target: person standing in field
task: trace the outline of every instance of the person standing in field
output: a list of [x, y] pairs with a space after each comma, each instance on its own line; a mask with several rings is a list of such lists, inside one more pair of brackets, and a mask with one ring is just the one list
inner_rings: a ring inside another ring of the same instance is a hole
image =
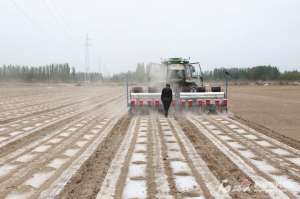
[[168, 113], [170, 105], [172, 101], [172, 89], [170, 88], [170, 84], [166, 84], [166, 85], [165, 89], [164, 87], [161, 93], [161, 100], [163, 104], [164, 109], [165, 117], [168, 117]]

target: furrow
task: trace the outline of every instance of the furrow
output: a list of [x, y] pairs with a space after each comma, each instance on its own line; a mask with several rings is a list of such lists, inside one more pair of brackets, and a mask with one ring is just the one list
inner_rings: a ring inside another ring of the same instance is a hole
[[171, 190], [172, 194], [177, 198], [210, 198], [209, 193], [207, 193], [205, 189], [207, 189], [203, 185], [195, 175], [191, 164], [186, 157], [180, 144], [178, 138], [177, 139], [174, 131], [169, 123], [168, 119], [163, 118], [159, 118], [160, 135], [162, 143], [166, 147], [162, 147], [166, 150], [167, 157], [166, 155], [166, 162], [164, 166], [171, 167], [167, 169], [172, 172], [167, 172]]
[[129, 162], [126, 162], [126, 166], [123, 167], [123, 171], [124, 181], [121, 177], [118, 184], [120, 184], [119, 188], [120, 191], [117, 190], [115, 198], [125, 198], [123, 199], [129, 198], [149, 198], [149, 193], [147, 187], [147, 182], [151, 174], [147, 173], [149, 167], [148, 154], [149, 147], [148, 142], [149, 142], [148, 137], [149, 129], [150, 131], [149, 118], [147, 117], [141, 117], [138, 122], [134, 142], [132, 148], [129, 152], [128, 157]]
[[282, 171], [286, 171], [289, 175], [294, 177], [296, 180], [300, 181], [300, 156], [296, 153], [292, 152], [297, 150], [292, 150], [286, 149], [284, 145], [283, 146], [277, 145], [267, 139], [262, 138], [258, 133], [254, 134], [248, 129], [241, 128], [237, 125], [227, 121], [220, 118], [216, 120], [209, 119], [212, 123], [222, 129], [226, 132], [232, 137], [254, 152], [259, 157], [265, 160], [271, 164], [275, 167]]
[[259, 169], [249, 162], [247, 157], [250, 153], [242, 146], [233, 143], [229, 141], [232, 140], [226, 137], [223, 132], [218, 129], [213, 130], [214, 128], [206, 126], [211, 124], [210, 123], [202, 120], [200, 117], [197, 118], [192, 116], [189, 120], [199, 129], [200, 133], [202, 133], [209, 139], [233, 162], [245, 173], [256, 183], [254, 184], [273, 198], [289, 198], [291, 195], [282, 190], [264, 174], [262, 173], [261, 169], [269, 169], [269, 167], [263, 167]]
[[[9, 187], [12, 185], [16, 187], [14, 190], [8, 192], [2, 189], [1, 193], [6, 193], [6, 198], [34, 198], [38, 197], [42, 190], [49, 190], [48, 187], [60, 176], [65, 179], [60, 183], [66, 183], [68, 179], [72, 176], [84, 161], [93, 151], [90, 147], [96, 147], [103, 139], [115, 123], [117, 121], [106, 118], [98, 119], [90, 118], [91, 122], [85, 121], [81, 122], [64, 132], [60, 133], [56, 139], [60, 139], [60, 142], [56, 143], [55, 139], [49, 140], [54, 142], [41, 145], [33, 149], [30, 153], [26, 154], [27, 156], [39, 156], [29, 162], [27, 161], [27, 157], [19, 158], [11, 163], [11, 165], [18, 165], [15, 173], [11, 174], [9, 178], [5, 181], [3, 181], [3, 186], [5, 183], [5, 187]], [[83, 127], [80, 130], [78, 124]], [[65, 175], [62, 175], [63, 171]]]
[[200, 175], [212, 196], [215, 198], [221, 199], [222, 198], [226, 199], [231, 198], [221, 184], [212, 173], [207, 166], [205, 162], [198, 154], [193, 146], [193, 145], [185, 135], [178, 123], [173, 119], [169, 120], [174, 127], [174, 131], [175, 131], [179, 139], [182, 143], [182, 145], [187, 153], [187, 156], [189, 156], [190, 161], [194, 166], [198, 174]]
[[[54, 116], [50, 114], [49, 115], [49, 116], [46, 115], [42, 120], [38, 120], [38, 121], [34, 120], [36, 123], [41, 125], [33, 125], [25, 127], [21, 127], [21, 129], [16, 129], [18, 130], [7, 132], [5, 135], [1, 134], [0, 139], [0, 148], [4, 147], [10, 144], [22, 139], [23, 138], [41, 131], [42, 130], [56, 124], [66, 121], [66, 120], [75, 119], [79, 117], [85, 113], [93, 110], [98, 107], [100, 107], [107, 103], [115, 100], [119, 100], [119, 97], [113, 97], [115, 98], [110, 98], [99, 103], [90, 105], [81, 110], [76, 111], [72, 112], [68, 112], [68, 110], [66, 110], [66, 114], [62, 115], [49, 119]], [[58, 113], [54, 113], [55, 115], [60, 113], [59, 111]]]
[[79, 97], [81, 96], [77, 97], [74, 96], [73, 98], [59, 101], [54, 103], [53, 101], [50, 103], [31, 107], [21, 108], [9, 111], [5, 111], [0, 114], [0, 123], [3, 124], [9, 123], [15, 121], [17, 121], [26, 117], [28, 117], [45, 113], [52, 111], [58, 110], [65, 107], [75, 107], [81, 104], [87, 103], [91, 103], [93, 101], [101, 99], [101, 97], [97, 96], [83, 97], [85, 98]]
[[152, 116], [152, 123], [153, 129], [152, 131], [154, 139], [154, 153], [153, 153], [155, 157], [153, 157], [154, 159], [155, 173], [155, 180], [157, 192], [156, 194], [156, 198], [173, 199], [171, 198], [175, 198], [171, 195], [170, 186], [168, 182], [166, 172], [164, 167], [164, 163], [162, 151], [162, 144], [159, 135], [158, 123], [157, 122], [155, 116]]
[[137, 118], [133, 118], [126, 133], [122, 142], [114, 158], [103, 182], [100, 190], [96, 198], [99, 199], [104, 199], [102, 198], [109, 199], [113, 199], [115, 195], [116, 190], [119, 177], [120, 177], [123, 165], [126, 160], [126, 156], [133, 141], [134, 134], [137, 127]]
[[[245, 125], [239, 122], [228, 117], [216, 117], [215, 120], [217, 120], [224, 124], [226, 123], [233, 129], [243, 129], [241, 130], [237, 130], [235, 131], [240, 131], [244, 130], [250, 134], [252, 134], [256, 136], [260, 139], [266, 140], [268, 142], [273, 146], [271, 147], [277, 148], [275, 147], [283, 148], [292, 154], [300, 156], [300, 152], [299, 150], [289, 146], [273, 138], [267, 136]], [[269, 145], [268, 144], [264, 144], [264, 141], [263, 144], [260, 145], [263, 146], [269, 147]], [[281, 153], [280, 155], [282, 155]]]
[[[64, 171], [45, 191], [41, 192], [41, 193], [38, 198], [43, 199], [53, 199], [57, 197], [63, 190], [66, 185], [69, 181], [76, 173], [80, 168], [83, 163], [91, 156], [101, 142], [107, 137], [109, 133], [116, 124], [118, 120], [118, 118], [114, 118], [105, 128], [100, 134], [97, 138], [93, 138], [94, 140], [82, 154], [67, 168]], [[94, 132], [98, 131], [99, 132], [97, 128], [96, 128], [90, 132]]]

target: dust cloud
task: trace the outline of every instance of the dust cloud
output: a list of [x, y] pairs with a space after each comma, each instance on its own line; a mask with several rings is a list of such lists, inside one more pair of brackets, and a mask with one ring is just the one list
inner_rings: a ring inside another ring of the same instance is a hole
[[167, 76], [167, 68], [165, 65], [156, 63], [149, 63], [147, 66], [148, 84], [151, 87], [156, 87], [159, 89], [163, 87], [166, 82]]

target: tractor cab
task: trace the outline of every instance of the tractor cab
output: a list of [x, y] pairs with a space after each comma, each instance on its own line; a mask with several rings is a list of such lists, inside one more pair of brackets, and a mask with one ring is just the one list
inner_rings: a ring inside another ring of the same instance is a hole
[[199, 65], [199, 70], [197, 71], [194, 65], [199, 63], [190, 63], [189, 60], [181, 58], [171, 58], [163, 62], [163, 66], [167, 69], [167, 82], [176, 87], [178, 87], [187, 91], [192, 91], [196, 89], [197, 89], [197, 83], [201, 78], [200, 79], [201, 70]]

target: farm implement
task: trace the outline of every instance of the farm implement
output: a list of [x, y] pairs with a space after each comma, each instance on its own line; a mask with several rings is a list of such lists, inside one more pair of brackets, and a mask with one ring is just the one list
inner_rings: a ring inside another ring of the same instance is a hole
[[228, 102], [227, 97], [227, 82], [225, 91], [222, 90], [221, 86], [204, 86], [202, 69], [199, 63], [191, 63], [189, 60], [180, 58], [171, 58], [164, 61], [160, 64], [152, 64], [147, 66], [147, 82], [143, 85], [134, 86], [127, 84], [127, 105], [131, 114], [144, 113], [151, 111], [162, 111], [161, 94], [160, 92], [166, 83], [170, 84], [173, 91], [173, 99], [170, 110], [172, 112], [191, 111], [201, 113], [218, 113], [227, 112], [227, 106]]

